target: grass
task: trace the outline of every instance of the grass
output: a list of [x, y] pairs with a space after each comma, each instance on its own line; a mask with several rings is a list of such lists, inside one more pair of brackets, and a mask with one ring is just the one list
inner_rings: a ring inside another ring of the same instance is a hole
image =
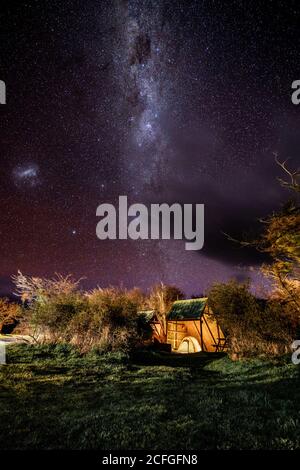
[[125, 449], [178, 450], [213, 449], [300, 449], [299, 427], [300, 395], [299, 368], [291, 363], [290, 357], [273, 362], [254, 360], [246, 362], [232, 362], [225, 356], [216, 354], [172, 355], [168, 353], [142, 353], [130, 359], [121, 353], [102, 356], [92, 353], [84, 357], [68, 346], [45, 346], [11, 345], [8, 349], [8, 364], [0, 367], [0, 449]]

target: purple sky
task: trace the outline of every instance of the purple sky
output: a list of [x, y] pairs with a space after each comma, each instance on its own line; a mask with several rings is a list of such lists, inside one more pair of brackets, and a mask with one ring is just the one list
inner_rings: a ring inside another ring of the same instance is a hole
[[[10, 291], [9, 277], [19, 269], [30, 275], [52, 276], [54, 272], [72, 273], [77, 277], [86, 277], [83, 286], [118, 284], [146, 288], [160, 280], [178, 285], [188, 294], [201, 293], [214, 281], [235, 277], [242, 280], [250, 276], [258, 283], [257, 271], [261, 258], [258, 254], [235, 246], [224, 237], [222, 231], [239, 238], [258, 228], [257, 219], [278, 208], [290, 195], [278, 185], [277, 177], [282, 174], [274, 161], [274, 152], [282, 159], [290, 158], [291, 168], [299, 164], [300, 110], [291, 103], [291, 82], [300, 78], [299, 62], [300, 46], [299, 26], [300, 7], [297, 2], [261, 2], [252, 5], [245, 1], [232, 2], [226, 7], [223, 2], [201, 1], [75, 1], [24, 2], [7, 7], [0, 74], [7, 86], [7, 104], [0, 107], [1, 162], [0, 185], [1, 218], [0, 223], [1, 262], [0, 289], [3, 294]], [[119, 195], [127, 195], [130, 202], [205, 203], [205, 248], [199, 252], [186, 252], [182, 241], [101, 241], [96, 238], [96, 207], [103, 202], [115, 203]]]

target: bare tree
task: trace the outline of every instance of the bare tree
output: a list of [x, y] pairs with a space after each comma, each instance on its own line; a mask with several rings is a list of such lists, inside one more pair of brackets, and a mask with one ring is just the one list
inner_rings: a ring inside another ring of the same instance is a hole
[[150, 293], [149, 300], [149, 307], [155, 310], [158, 320], [161, 326], [163, 338], [166, 339], [167, 335], [167, 317], [171, 307], [174, 301], [184, 298], [184, 294], [180, 289], [175, 286], [165, 285], [161, 282], [153, 287]]
[[59, 274], [55, 274], [55, 278], [49, 279], [24, 275], [19, 269], [17, 274], [12, 276], [12, 280], [16, 287], [15, 295], [21, 298], [22, 302], [31, 302], [37, 299], [41, 300], [45, 300], [57, 294], [68, 294], [76, 290], [81, 280], [74, 280], [70, 274], [66, 276]]
[[300, 193], [300, 169], [298, 168], [297, 170], [293, 171], [288, 168], [287, 167], [287, 163], [288, 159], [282, 162], [279, 161], [277, 152], [276, 154], [275, 152], [275, 160], [276, 162], [283, 170], [289, 177], [289, 181], [287, 181], [281, 178], [279, 178], [280, 184], [284, 187], [288, 189], [290, 189], [298, 193]]

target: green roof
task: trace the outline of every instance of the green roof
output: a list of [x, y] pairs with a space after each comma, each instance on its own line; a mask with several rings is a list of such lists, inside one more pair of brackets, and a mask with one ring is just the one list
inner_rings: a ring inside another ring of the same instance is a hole
[[152, 309], [153, 310], [148, 309], [150, 310], [141, 310], [138, 312], [140, 315], [144, 315], [144, 317], [148, 320], [146, 321], [150, 321], [154, 319], [156, 314], [156, 311]]
[[207, 298], [198, 298], [194, 299], [175, 301], [172, 307], [168, 316], [168, 320], [191, 320], [200, 319], [203, 313], [207, 300]]

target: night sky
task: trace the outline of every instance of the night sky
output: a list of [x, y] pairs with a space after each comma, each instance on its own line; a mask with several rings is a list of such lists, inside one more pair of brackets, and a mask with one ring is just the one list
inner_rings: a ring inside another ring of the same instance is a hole
[[[299, 166], [300, 128], [300, 108], [291, 103], [291, 83], [300, 78], [300, 5], [298, 1], [188, 1], [105, 0], [67, 1], [45, 1], [3, 2], [0, 18], [1, 31], [0, 78], [7, 83], [7, 105], [0, 105], [0, 208], [0, 293], [10, 292], [10, 276], [19, 269], [27, 275], [50, 276], [57, 272], [86, 278], [82, 286], [89, 288], [111, 284], [146, 288], [160, 280], [178, 285], [189, 295], [202, 292], [215, 280], [252, 277], [258, 283], [256, 271], [262, 259], [254, 252], [242, 249], [228, 241], [222, 231], [239, 238], [257, 226], [257, 219], [280, 207], [290, 195], [278, 185], [277, 176], [283, 176], [274, 161], [274, 153], [294, 167]], [[127, 195], [130, 203], [172, 202], [205, 204], [205, 247], [199, 252], [185, 252], [184, 241], [100, 241], [96, 236], [96, 207], [103, 202], [116, 203], [119, 195]]]

